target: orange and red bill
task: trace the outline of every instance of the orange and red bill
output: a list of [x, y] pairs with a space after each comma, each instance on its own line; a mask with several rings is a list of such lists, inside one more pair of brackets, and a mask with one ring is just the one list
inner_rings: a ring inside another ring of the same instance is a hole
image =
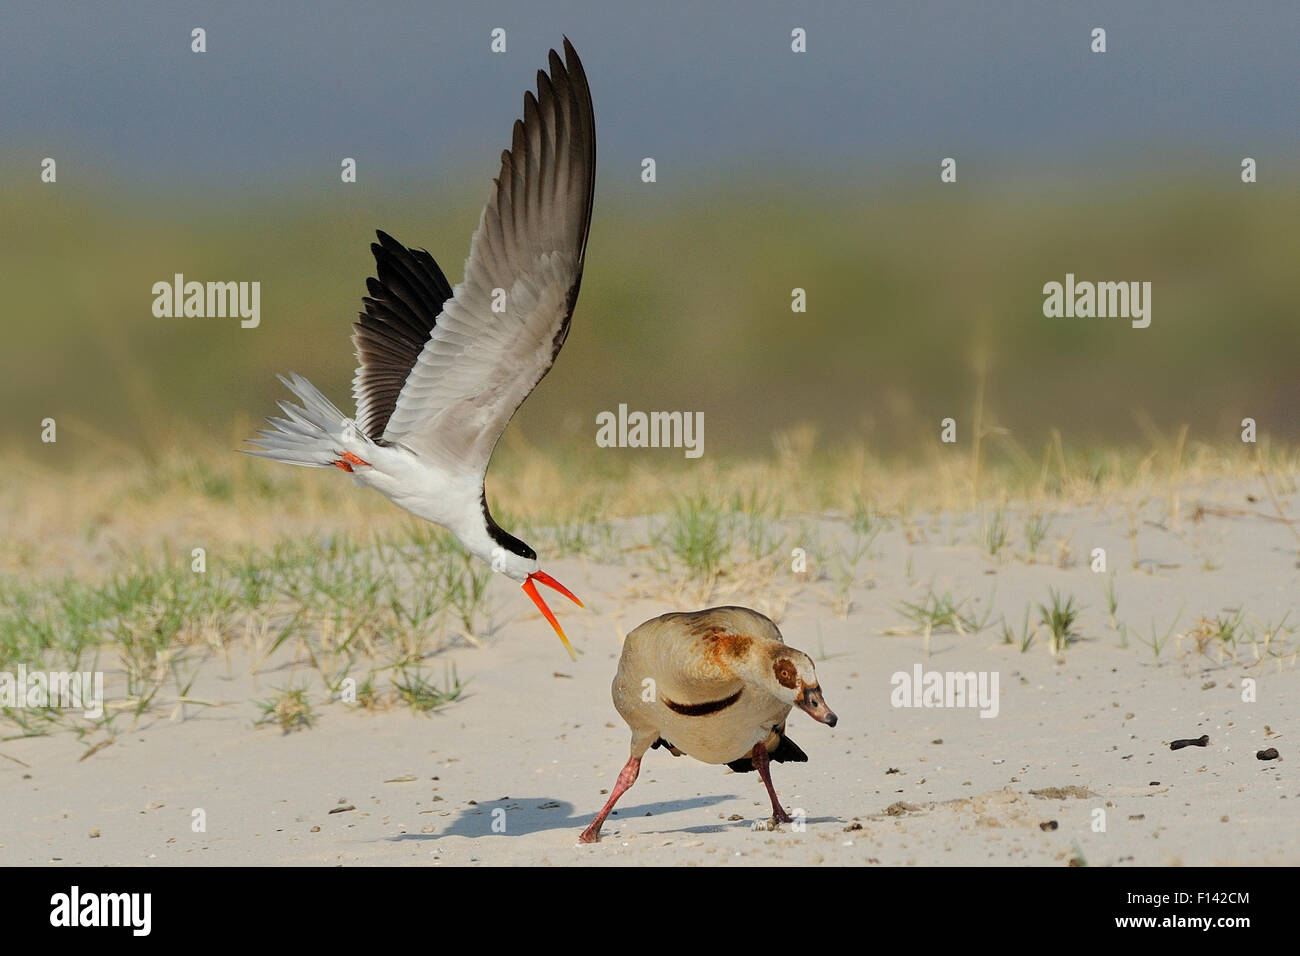
[[545, 572], [539, 570], [530, 574], [523, 584], [522, 588], [556, 632], [572, 659], [576, 660], [577, 656], [554, 614], [538, 592], [535, 581], [544, 584], [566, 596], [580, 607], [585, 606], [570, 590]]

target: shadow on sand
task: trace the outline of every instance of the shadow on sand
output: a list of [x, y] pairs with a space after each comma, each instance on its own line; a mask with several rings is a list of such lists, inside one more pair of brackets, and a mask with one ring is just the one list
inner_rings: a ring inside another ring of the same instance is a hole
[[[391, 842], [430, 841], [452, 836], [475, 838], [486, 836], [524, 836], [552, 830], [573, 830], [574, 839], [590, 822], [599, 808], [597, 803], [577, 814], [570, 803], [542, 797], [509, 797], [465, 807], [445, 829], [433, 834], [407, 833], [383, 838]], [[663, 817], [685, 811], [700, 811], [726, 801], [736, 799], [736, 795], [710, 795], [681, 800], [619, 806], [611, 814], [605, 825], [608, 833], [618, 821], [637, 816]], [[711, 833], [733, 828], [748, 829], [761, 817], [736, 821], [699, 822], [703, 814], [691, 813], [693, 825], [662, 829], [662, 833], [696, 834]], [[807, 824], [837, 822], [837, 817], [808, 818]]]

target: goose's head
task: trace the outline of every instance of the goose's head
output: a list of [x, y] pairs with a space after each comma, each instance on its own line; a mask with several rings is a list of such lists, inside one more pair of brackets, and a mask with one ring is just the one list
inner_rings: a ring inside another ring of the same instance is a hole
[[783, 645], [773, 650], [770, 678], [765, 681], [770, 690], [779, 698], [802, 710], [817, 721], [834, 727], [838, 718], [825, 702], [815, 671], [812, 660], [802, 652]]

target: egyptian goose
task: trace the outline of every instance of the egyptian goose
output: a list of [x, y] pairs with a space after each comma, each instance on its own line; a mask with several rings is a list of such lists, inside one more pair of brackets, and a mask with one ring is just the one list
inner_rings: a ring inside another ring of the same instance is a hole
[[603, 822], [621, 796], [635, 783], [645, 751], [662, 746], [675, 756], [686, 754], [707, 763], [725, 764], [737, 772], [757, 771], [770, 797], [775, 821], [791, 822], [776, 795], [769, 772], [769, 762], [806, 762], [807, 756], [784, 732], [790, 708], [797, 706], [818, 721], [834, 728], [838, 719], [825, 703], [810, 657], [786, 645], [778, 628], [769, 618], [745, 607], [727, 606], [686, 613], [670, 612], [641, 624], [626, 637], [612, 689], [613, 703], [632, 731], [631, 753], [605, 806], [579, 838], [583, 843], [598, 842]]

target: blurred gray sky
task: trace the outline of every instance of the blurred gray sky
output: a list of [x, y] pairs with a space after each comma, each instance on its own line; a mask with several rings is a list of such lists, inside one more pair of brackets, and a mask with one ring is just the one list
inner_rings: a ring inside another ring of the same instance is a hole
[[[495, 171], [495, 159], [547, 49], [568, 34], [582, 55], [594, 88], [604, 188], [635, 182], [641, 156], [657, 157], [661, 185], [678, 186], [700, 176], [812, 169], [934, 178], [941, 156], [957, 155], [967, 177], [981, 168], [994, 177], [1113, 161], [1145, 167], [1234, 168], [1240, 157], [1292, 162], [1299, 132], [1300, 3], [1288, 1], [1130, 3], [929, 2], [483, 3], [211, 2], [54, 3], [5, 0], [0, 24], [0, 160], [35, 165], [44, 154], [59, 157], [61, 183], [84, 175], [160, 190], [234, 191], [338, 176], [339, 158], [354, 155], [368, 181]], [[1094, 25], [1107, 28], [1109, 53], [1092, 55], [1088, 35]], [[207, 29], [208, 53], [191, 54], [189, 32], [195, 25]], [[807, 28], [809, 53], [790, 53], [790, 28]], [[508, 30], [508, 53], [489, 52], [489, 30]]]

